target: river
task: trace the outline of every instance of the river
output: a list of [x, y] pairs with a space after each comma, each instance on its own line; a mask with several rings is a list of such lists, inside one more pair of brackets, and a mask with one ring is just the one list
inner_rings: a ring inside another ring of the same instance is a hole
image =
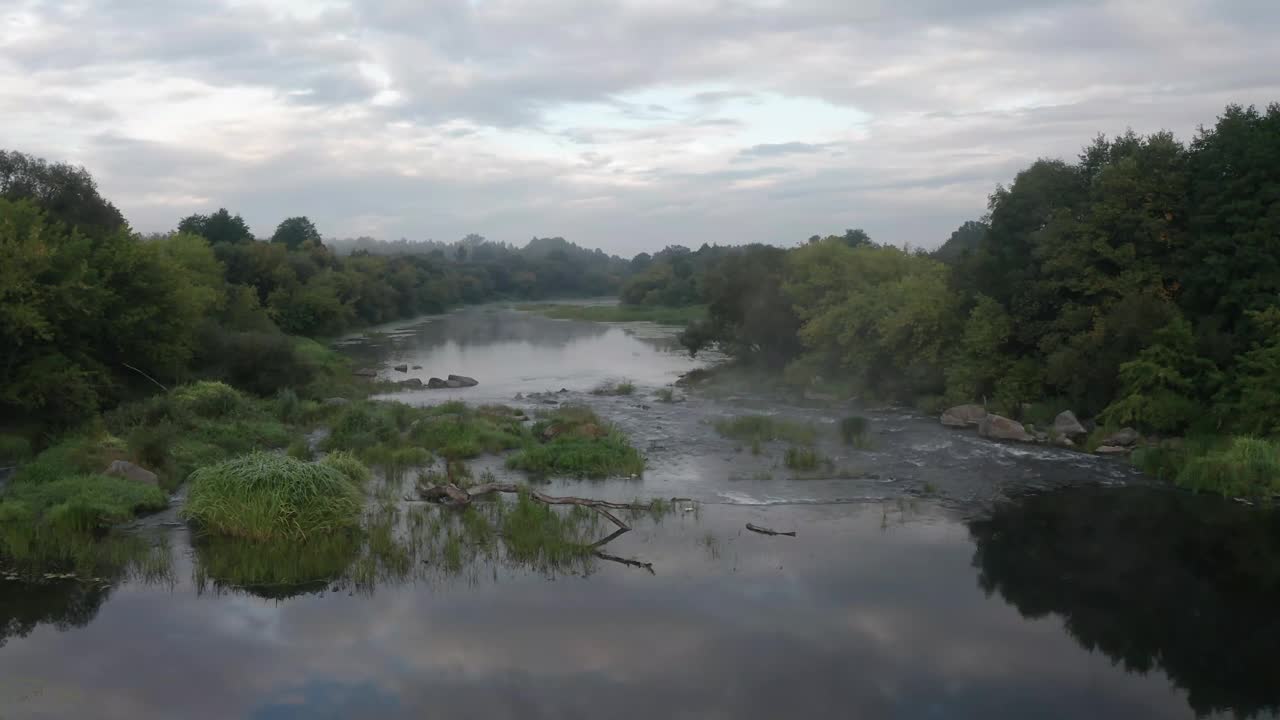
[[[691, 498], [695, 504], [623, 535], [608, 545], [611, 553], [652, 563], [653, 571], [599, 561], [578, 572], [555, 572], [499, 563], [356, 588], [327, 583], [267, 591], [206, 582], [209, 550], [196, 547], [171, 513], [140, 524], [137, 531], [170, 553], [173, 568], [159, 577], [136, 572], [98, 585], [57, 579], [36, 586], [0, 578], [0, 718], [686, 718], [1097, 718], [1274, 717], [1280, 698], [1280, 526], [1273, 512], [1171, 490], [1134, 474], [1123, 463], [1061, 450], [997, 444], [896, 408], [860, 408], [871, 421], [870, 448], [849, 450], [836, 441], [835, 423], [850, 410], [784, 402], [746, 386], [726, 392], [677, 391], [680, 402], [660, 402], [654, 393], [705, 362], [682, 355], [668, 328], [554, 320], [490, 305], [380, 328], [339, 342], [344, 351], [390, 380], [464, 373], [481, 381], [475, 388], [397, 393], [402, 402], [501, 402], [533, 410], [555, 403], [585, 403], [622, 428], [647, 457], [643, 477], [602, 482], [555, 482], [552, 490], [604, 498]], [[755, 454], [716, 434], [713, 421], [748, 412], [777, 414], [818, 423], [833, 470], [797, 477], [780, 463], [781, 446]], [[638, 387], [630, 396], [592, 396], [600, 382], [628, 379]], [[793, 539], [746, 532], [748, 522], [798, 533]]]

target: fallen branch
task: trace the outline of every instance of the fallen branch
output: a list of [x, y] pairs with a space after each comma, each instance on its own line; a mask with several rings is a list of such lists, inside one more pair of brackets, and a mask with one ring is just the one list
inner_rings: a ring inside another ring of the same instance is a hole
[[796, 537], [797, 535], [796, 531], [791, 531], [783, 532], [760, 526], [755, 525], [751, 523], [747, 523], [745, 528], [751, 531], [769, 536], [785, 536]]
[[162, 389], [163, 391], [168, 392], [168, 388], [141, 370], [127, 363], [120, 363], [125, 367], [141, 375]]
[[565, 496], [552, 496], [512, 483], [486, 483], [465, 489], [451, 483], [441, 485], [421, 486], [417, 489], [421, 498], [433, 502], [447, 502], [457, 505], [468, 505], [473, 498], [496, 493], [517, 494], [521, 492], [527, 493], [530, 499], [548, 505], [575, 505], [592, 508], [622, 530], [631, 530], [629, 526], [607, 509], [648, 510], [652, 507], [652, 503], [625, 503]]
[[652, 574], [656, 574], [652, 563], [631, 559], [621, 557], [605, 553], [601, 551], [598, 551], [593, 554], [598, 558], [622, 564], [631, 567], [642, 568], [647, 570]]

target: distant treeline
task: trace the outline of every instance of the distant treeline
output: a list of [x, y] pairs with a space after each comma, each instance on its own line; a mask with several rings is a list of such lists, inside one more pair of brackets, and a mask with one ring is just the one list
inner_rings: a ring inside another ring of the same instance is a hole
[[294, 336], [327, 337], [355, 327], [440, 311], [456, 305], [491, 300], [607, 295], [616, 293], [632, 267], [628, 261], [579, 247], [560, 238], [536, 238], [521, 249], [472, 236], [457, 244], [413, 246], [414, 252], [381, 252], [382, 244], [359, 242], [345, 255], [334, 251], [307, 217], [286, 218], [267, 241], [256, 239], [243, 219], [225, 209], [180, 219], [173, 233], [143, 236], [133, 232], [117, 208], [99, 194], [93, 179], [83, 168], [46, 162], [18, 152], [0, 152], [0, 415], [10, 424], [62, 426], [75, 424], [147, 387], [206, 377], [222, 379], [261, 394], [306, 383], [311, 364]]

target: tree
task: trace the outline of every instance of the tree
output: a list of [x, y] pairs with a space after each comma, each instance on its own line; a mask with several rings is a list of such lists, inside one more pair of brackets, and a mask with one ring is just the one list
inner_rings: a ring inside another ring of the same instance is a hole
[[967, 221], [954, 231], [943, 245], [933, 252], [933, 257], [938, 260], [952, 264], [963, 261], [976, 253], [989, 232], [989, 225], [983, 221]]
[[309, 244], [314, 245], [322, 245], [322, 239], [320, 234], [313, 223], [305, 216], [289, 217], [280, 223], [271, 238], [271, 242], [282, 244], [290, 250], [298, 250]]
[[1186, 429], [1196, 417], [1201, 407], [1200, 397], [1213, 385], [1218, 370], [1211, 364], [1195, 355], [1195, 342], [1190, 324], [1184, 318], [1176, 317], [1156, 334], [1154, 343], [1140, 352], [1136, 358], [1122, 364], [1119, 371], [1122, 387], [1121, 396], [1103, 411], [1100, 417], [1106, 422], [1118, 425], [1132, 425], [1159, 432], [1176, 432]]
[[62, 163], [51, 163], [19, 152], [0, 150], [0, 198], [15, 200], [27, 199], [48, 213], [51, 219], [64, 223], [70, 228], [78, 228], [87, 233], [96, 230], [112, 230], [127, 227], [124, 217], [117, 208], [98, 193], [96, 182], [84, 168]]
[[215, 245], [224, 243], [233, 244], [244, 244], [254, 241], [254, 237], [249, 227], [240, 215], [231, 215], [225, 208], [222, 208], [210, 215], [194, 214], [182, 219], [178, 225], [178, 232], [200, 235]]

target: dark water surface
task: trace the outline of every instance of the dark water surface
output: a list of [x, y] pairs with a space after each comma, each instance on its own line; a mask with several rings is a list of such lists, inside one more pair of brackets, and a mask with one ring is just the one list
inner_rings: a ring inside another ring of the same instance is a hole
[[[485, 308], [474, 312], [490, 329], [477, 331], [466, 312], [350, 348], [352, 353], [380, 366], [450, 357], [449, 371], [475, 375], [482, 386], [442, 397], [511, 401], [512, 395], [566, 387], [565, 401], [588, 402], [631, 434], [651, 462], [643, 478], [602, 483], [557, 483], [551, 491], [605, 497], [693, 497], [698, 510], [645, 521], [607, 546], [612, 554], [653, 563], [654, 573], [601, 560], [574, 574], [479, 560], [456, 574], [428, 571], [358, 587], [340, 582], [249, 591], [205, 580], [214, 557], [192, 548], [186, 529], [149, 522], [145, 536], [166, 541], [174, 563], [168, 573], [112, 578], [106, 585], [54, 580], [38, 586], [0, 578], [0, 718], [828, 718], [1096, 718], [1271, 717], [1280, 701], [1280, 524], [1271, 512], [1151, 486], [1116, 464], [1065, 452], [995, 445], [896, 410], [870, 412], [875, 442], [867, 452], [823, 445], [841, 468], [826, 478], [796, 477], [779, 466], [779, 446], [755, 456], [716, 436], [708, 422], [753, 408], [833, 424], [840, 411], [779, 405], [749, 394], [657, 404], [651, 393], [690, 365], [660, 333], [554, 321]], [[614, 373], [642, 386], [632, 398], [600, 398], [581, 392]], [[798, 532], [797, 538], [760, 536], [743, 530], [747, 522]], [[511, 343], [538, 358], [523, 363]], [[401, 397], [434, 402], [426, 392]]]

